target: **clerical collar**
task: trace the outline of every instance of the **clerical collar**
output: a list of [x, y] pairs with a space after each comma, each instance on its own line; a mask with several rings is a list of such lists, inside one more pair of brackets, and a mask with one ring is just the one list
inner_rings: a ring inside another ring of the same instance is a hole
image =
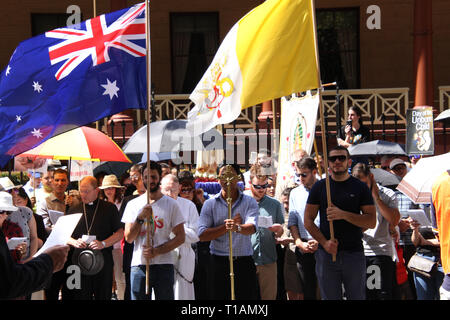
[[97, 199], [92, 202], [86, 204], [86, 205], [93, 206], [97, 200]]

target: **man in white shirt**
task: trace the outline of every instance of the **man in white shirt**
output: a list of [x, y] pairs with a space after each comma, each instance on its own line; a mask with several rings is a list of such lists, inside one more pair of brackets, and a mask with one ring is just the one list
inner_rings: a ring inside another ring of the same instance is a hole
[[[151, 292], [146, 295], [146, 263], [149, 259], [150, 275], [150, 289], [154, 289], [155, 300], [174, 300], [174, 257], [173, 250], [181, 245], [185, 240], [184, 223], [185, 221], [177, 203], [174, 199], [162, 194], [160, 188], [161, 166], [152, 160], [149, 169], [144, 164], [143, 171], [143, 179], [147, 192], [129, 202], [125, 210], [122, 220], [125, 224], [125, 239], [128, 243], [135, 242], [131, 264], [131, 292], [132, 300], [151, 300]], [[147, 221], [151, 216], [153, 210], [154, 220], [154, 232], [150, 247], [146, 245]], [[148, 190], [150, 194], [150, 201], [146, 200]], [[170, 237], [172, 232], [175, 237]]]
[[175, 296], [175, 300], [195, 300], [195, 294], [193, 282], [195, 267], [195, 253], [191, 245], [191, 244], [200, 241], [197, 235], [199, 215], [195, 205], [192, 201], [186, 199], [178, 196], [180, 191], [180, 187], [178, 178], [171, 174], [167, 174], [161, 181], [161, 192], [165, 195], [175, 199], [178, 203], [180, 210], [183, 215], [185, 222], [184, 226], [185, 236], [185, 241], [181, 246], [176, 249], [177, 256], [175, 266], [175, 285], [174, 290]]

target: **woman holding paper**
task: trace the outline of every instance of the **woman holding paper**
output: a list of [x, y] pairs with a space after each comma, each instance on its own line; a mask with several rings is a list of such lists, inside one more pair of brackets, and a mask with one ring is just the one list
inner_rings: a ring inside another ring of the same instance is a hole
[[15, 223], [21, 227], [23, 233], [23, 237], [26, 237], [26, 249], [25, 253], [21, 256], [21, 262], [25, 263], [32, 259], [33, 255], [37, 252], [38, 248], [38, 241], [37, 232], [36, 221], [33, 215], [33, 211], [29, 208], [25, 206], [20, 206], [18, 203], [20, 189], [15, 188], [8, 191], [12, 194], [14, 205], [18, 207], [18, 210], [13, 212], [8, 216], [8, 220]]

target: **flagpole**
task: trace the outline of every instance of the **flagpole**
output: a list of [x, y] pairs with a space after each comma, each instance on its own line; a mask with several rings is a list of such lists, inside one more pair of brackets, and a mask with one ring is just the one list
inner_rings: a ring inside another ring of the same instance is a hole
[[[315, 11], [315, 1], [311, 0], [312, 13], [315, 48], [316, 57], [316, 61], [319, 83], [318, 93], [319, 97], [319, 111], [320, 115], [322, 146], [324, 163], [327, 168], [328, 164], [328, 158], [327, 145], [325, 131], [324, 116], [322, 98], [321, 92], [323, 87], [322, 88], [321, 78], [318, 47], [317, 40], [317, 30]], [[326, 178], [326, 186], [327, 202], [329, 208], [332, 204], [331, 199], [330, 184], [329, 171], [325, 168]], [[333, 221], [329, 221], [330, 235], [330, 240], [333, 241], [335, 240], [334, 233], [334, 228]], [[336, 256], [334, 253], [332, 256], [332, 261], [335, 262], [336, 260]]]
[[[150, 143], [151, 101], [151, 57], [150, 34], [150, 0], [146, 0], [145, 4], [146, 32], [146, 64], [147, 86], [147, 174], [147, 204], [150, 204], [151, 199], [150, 192]], [[151, 214], [146, 219], [146, 244], [149, 248], [151, 246], [154, 234], [154, 230], [153, 225], [154, 223], [153, 210], [151, 210]], [[146, 294], [149, 295], [150, 293], [150, 276], [149, 274], [150, 260], [146, 258]]]
[[95, 19], [96, 15], [96, 0], [93, 0], [93, 16]]

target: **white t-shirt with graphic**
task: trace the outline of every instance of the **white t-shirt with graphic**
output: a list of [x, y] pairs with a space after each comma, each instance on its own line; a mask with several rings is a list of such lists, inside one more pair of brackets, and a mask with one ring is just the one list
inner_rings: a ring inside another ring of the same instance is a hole
[[[153, 243], [153, 247], [157, 247], [165, 243], [170, 240], [170, 235], [174, 227], [185, 222], [185, 220], [179, 208], [177, 201], [167, 196], [163, 195], [160, 199], [153, 203], [152, 205], [156, 228]], [[122, 218], [122, 223], [134, 223], [137, 217], [141, 212], [143, 208], [147, 203], [147, 195], [146, 193], [128, 202]], [[131, 266], [146, 265], [146, 259], [142, 256], [143, 250], [143, 246], [146, 242], [146, 223], [144, 223], [141, 228], [141, 232], [134, 241], [134, 248]], [[150, 260], [150, 264], [174, 264], [175, 253], [173, 251], [160, 255]]]

